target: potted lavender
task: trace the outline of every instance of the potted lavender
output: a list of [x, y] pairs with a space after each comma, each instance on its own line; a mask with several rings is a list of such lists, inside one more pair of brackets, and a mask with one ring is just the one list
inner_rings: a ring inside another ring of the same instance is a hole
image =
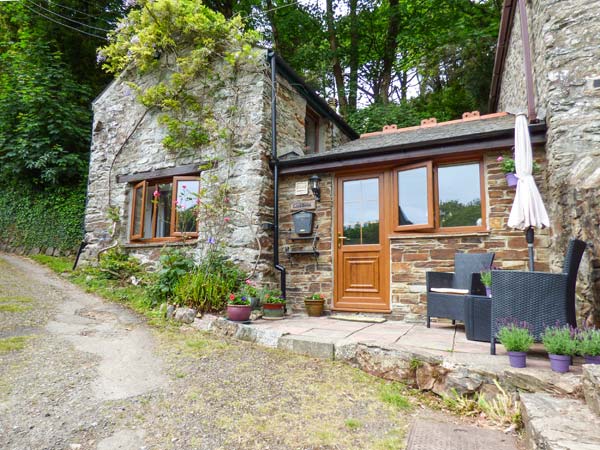
[[562, 326], [557, 325], [552, 327], [547, 327], [541, 336], [542, 342], [549, 355], [552, 370], [559, 373], [564, 373], [568, 372], [572, 357], [576, 353], [578, 345], [575, 336], [576, 330], [566, 325]]
[[491, 297], [491, 289], [492, 279], [491, 272], [490, 270], [480, 271], [480, 277], [481, 281], [485, 288], [487, 297]]
[[600, 364], [600, 330], [593, 328], [585, 328], [579, 332], [577, 341], [578, 353], [583, 356], [586, 364]]
[[507, 350], [511, 367], [522, 368], [526, 367], [526, 358], [527, 352], [535, 342], [531, 330], [531, 326], [525, 321], [520, 322], [514, 319], [502, 319], [499, 324], [500, 325], [497, 337], [500, 342]]

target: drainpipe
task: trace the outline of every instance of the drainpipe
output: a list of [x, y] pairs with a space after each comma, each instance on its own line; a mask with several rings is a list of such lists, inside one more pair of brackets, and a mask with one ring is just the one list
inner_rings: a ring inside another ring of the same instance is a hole
[[275, 53], [272, 49], [267, 52], [267, 57], [270, 62], [271, 70], [271, 123], [272, 127], [271, 152], [271, 161], [273, 166], [274, 188], [273, 235], [274, 233], [273, 252], [273, 260], [274, 268], [280, 272], [280, 289], [282, 293], [282, 297], [286, 299], [286, 268], [280, 265], [279, 256], [279, 162], [277, 152], [276, 94], [276, 60]]

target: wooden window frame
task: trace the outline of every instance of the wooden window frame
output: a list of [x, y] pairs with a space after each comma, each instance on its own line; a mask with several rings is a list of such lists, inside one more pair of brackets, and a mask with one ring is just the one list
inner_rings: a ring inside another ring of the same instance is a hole
[[[485, 169], [483, 156], [475, 157], [471, 156], [459, 158], [438, 158], [400, 166], [395, 166], [391, 169], [392, 173], [392, 206], [391, 216], [394, 220], [390, 231], [394, 234], [398, 234], [410, 232], [420, 232], [433, 234], [440, 233], [446, 234], [472, 232], [487, 232], [487, 211]], [[471, 226], [441, 227], [439, 200], [439, 168], [445, 166], [458, 165], [463, 164], [479, 164], [480, 197], [481, 201], [481, 216], [482, 222], [481, 226]], [[420, 167], [432, 167], [428, 172], [428, 212], [430, 220], [430, 224], [407, 225], [403, 226], [399, 225], [398, 200], [398, 172]]]
[[177, 221], [178, 219], [177, 210], [175, 206], [175, 202], [177, 201], [178, 183], [185, 181], [196, 181], [200, 182], [200, 178], [192, 176], [177, 176], [172, 178], [173, 187], [173, 191], [172, 198], [173, 205], [171, 213], [171, 225], [170, 236], [181, 237], [188, 237], [197, 238], [198, 234], [198, 220], [196, 220], [196, 232], [183, 232], [177, 231]]
[[[411, 164], [393, 168], [393, 197], [392, 215], [394, 221], [393, 232], [399, 232], [421, 230], [431, 230], [435, 228], [434, 196], [433, 173], [433, 161], [418, 162], [420, 163]], [[427, 175], [427, 200], [428, 222], [423, 224], [400, 225], [399, 208], [399, 194], [398, 173], [419, 168], [425, 168]]]
[[[177, 219], [175, 204], [177, 191], [177, 183], [181, 181], [196, 181], [200, 182], [200, 176], [177, 176], [173, 177], [160, 178], [141, 181], [132, 186], [132, 203], [130, 211], [130, 231], [129, 236], [130, 242], [141, 243], [179, 241], [183, 238], [191, 238], [193, 239], [198, 237], [198, 222], [196, 222], [196, 232], [175, 232], [176, 228], [175, 222]], [[161, 237], [156, 237], [157, 221], [157, 203], [152, 202], [151, 225], [152, 229], [150, 238], [144, 238], [147, 195], [150, 195], [151, 187], [157, 188], [161, 184], [167, 184], [172, 183], [171, 212], [171, 222], [169, 225], [169, 236]], [[141, 207], [140, 216], [140, 234], [134, 234], [135, 226], [135, 213], [137, 207]], [[141, 205], [137, 205], [136, 198], [136, 191], [142, 187], [142, 198]]]
[[[485, 177], [484, 162], [482, 158], [474, 159], [455, 159], [439, 160], [434, 163], [434, 186], [435, 198], [434, 205], [436, 226], [434, 232], [454, 232], [458, 233], [463, 232], [478, 232], [487, 230], [487, 206], [485, 194]], [[440, 211], [439, 204], [439, 167], [458, 165], [466, 165], [468, 164], [479, 164], [480, 201], [481, 215], [482, 222], [481, 226], [468, 226], [446, 227], [441, 227]]]

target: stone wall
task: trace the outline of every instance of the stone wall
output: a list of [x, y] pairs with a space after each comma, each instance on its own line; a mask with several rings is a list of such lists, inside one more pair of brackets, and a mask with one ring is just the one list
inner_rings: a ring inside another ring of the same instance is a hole
[[502, 79], [497, 111], [508, 112], [514, 114], [523, 113], [527, 113], [527, 98], [524, 72], [523, 52], [520, 25], [520, 18], [518, 12], [515, 14], [506, 56], [504, 69]]
[[[600, 88], [594, 88], [594, 80], [600, 79], [600, 47], [597, 42], [600, 31], [600, 11], [588, 2], [581, 0], [529, 0], [527, 5], [534, 71], [536, 109], [539, 117], [546, 120], [548, 126], [546, 150], [548, 163], [548, 206], [551, 223], [551, 265], [554, 270], [560, 270], [565, 249], [570, 238], [577, 237], [593, 243], [594, 247], [585, 252], [579, 274], [578, 294], [594, 317], [596, 323], [600, 325], [600, 229], [598, 225], [598, 187], [600, 183], [600, 127]], [[502, 83], [502, 95], [505, 99], [511, 95], [512, 86]], [[505, 68], [516, 72], [516, 68], [510, 63]], [[521, 74], [505, 74], [505, 77], [523, 76]], [[585, 307], [582, 315], [588, 315]], [[515, 28], [512, 35], [519, 31]]]
[[[83, 259], [92, 260], [101, 249], [119, 242], [135, 256], [145, 261], [155, 261], [164, 243], [129, 243], [129, 214], [131, 207], [131, 183], [117, 183], [117, 176], [191, 164], [199, 164], [206, 158], [223, 152], [223, 142], [218, 140], [211, 146], [195, 152], [176, 154], [165, 149], [161, 143], [166, 133], [164, 125], [159, 124], [157, 113], [142, 106], [126, 83], [135, 74], [126, 74], [110, 85], [94, 104], [94, 132], [91, 153], [87, 210], [85, 223], [88, 245]], [[209, 190], [206, 195], [210, 201], [211, 192], [209, 179], [227, 180], [231, 188], [231, 202], [240, 213], [234, 213], [223, 240], [227, 243], [226, 251], [248, 269], [252, 268], [260, 254], [257, 238], [263, 243], [269, 239], [259, 226], [261, 222], [272, 219], [272, 211], [267, 208], [272, 203], [270, 170], [269, 166], [270, 144], [264, 135], [270, 127], [270, 116], [268, 106], [270, 93], [266, 68], [261, 62], [253, 66], [248, 66], [234, 81], [222, 84], [210, 93], [210, 101], [218, 127], [231, 132], [231, 147], [237, 155], [228, 163], [218, 163], [216, 167], [201, 174], [201, 185]], [[186, 245], [201, 253], [206, 238], [201, 216], [199, 239], [184, 244], [170, 242], [166, 245]], [[118, 207], [120, 220], [113, 234], [108, 214], [110, 205]], [[153, 84], [162, 73], [158, 71], [135, 81], [148, 85]], [[269, 265], [262, 254], [259, 269], [268, 270]], [[231, 115], [231, 106], [237, 106], [238, 113]]]
[[314, 200], [312, 193], [296, 197], [294, 191], [296, 182], [308, 180], [308, 175], [282, 177], [280, 190], [280, 256], [281, 264], [285, 266], [288, 275], [287, 284], [287, 291], [288, 302], [295, 311], [304, 310], [303, 299], [312, 293], [323, 293], [327, 296], [326, 309], [331, 308], [333, 296], [333, 249], [332, 245], [334, 204], [333, 197], [333, 185], [334, 179], [331, 174], [318, 174], [321, 178], [321, 201], [316, 203], [314, 223], [319, 239], [316, 246], [320, 253], [318, 257], [311, 255], [287, 255], [287, 250], [300, 250], [312, 248], [312, 241], [294, 240], [291, 203], [300, 200]]
[[[390, 238], [391, 278], [390, 292], [392, 311], [390, 318], [411, 321], [422, 321], [426, 311], [425, 271], [452, 271], [454, 255], [457, 251], [466, 252], [496, 252], [495, 266], [503, 269], [526, 270], [528, 258], [527, 245], [522, 231], [513, 231], [506, 226], [516, 190], [507, 187], [505, 178], [496, 159], [500, 153], [507, 154], [509, 149], [503, 152], [489, 152], [484, 159], [485, 170], [488, 231], [475, 233], [451, 233], [437, 234], [423, 233], [395, 234]], [[294, 310], [302, 310], [302, 301], [307, 295], [322, 291], [327, 297], [330, 308], [333, 296], [333, 269], [334, 249], [332, 245], [334, 208], [332, 194], [334, 177], [330, 174], [321, 174], [322, 201], [317, 203], [316, 216], [319, 255], [317, 259], [308, 255], [286, 257], [285, 248], [300, 249], [303, 244], [292, 239], [291, 201], [312, 199], [312, 195], [302, 196], [294, 195], [295, 182], [306, 180], [308, 176], [290, 176], [283, 179], [280, 194], [281, 227], [281, 259], [288, 272], [288, 298]], [[535, 240], [535, 252], [536, 270], [549, 270], [549, 242], [547, 230], [537, 230]], [[543, 169], [536, 174], [535, 178], [543, 198], [547, 201], [544, 152], [538, 148], [535, 152], [535, 159]]]

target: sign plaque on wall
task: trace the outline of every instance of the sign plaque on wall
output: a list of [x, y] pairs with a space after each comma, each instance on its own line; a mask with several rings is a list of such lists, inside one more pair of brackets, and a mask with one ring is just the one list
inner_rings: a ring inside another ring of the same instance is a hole
[[295, 195], [298, 196], [303, 195], [307, 195], [308, 193], [308, 181], [300, 181], [295, 183]]
[[300, 200], [296, 201], [291, 202], [291, 210], [293, 211], [306, 210], [315, 210], [316, 208], [316, 201], [314, 200]]

